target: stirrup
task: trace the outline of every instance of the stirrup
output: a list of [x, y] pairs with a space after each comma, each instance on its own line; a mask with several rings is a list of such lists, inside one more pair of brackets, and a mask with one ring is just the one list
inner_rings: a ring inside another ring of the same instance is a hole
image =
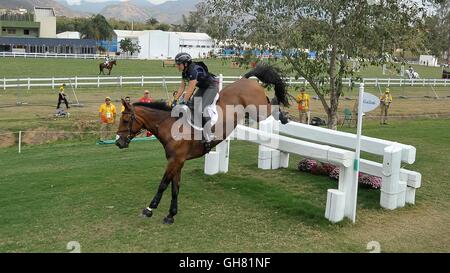
[[211, 141], [203, 140], [202, 140], [205, 152], [208, 153], [210, 152], [212, 148]]

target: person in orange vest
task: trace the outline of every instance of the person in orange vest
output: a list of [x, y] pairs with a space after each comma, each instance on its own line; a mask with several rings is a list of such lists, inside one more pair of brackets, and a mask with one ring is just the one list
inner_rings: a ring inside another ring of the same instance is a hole
[[[301, 123], [305, 123], [309, 124], [310, 122], [310, 97], [309, 95], [305, 93], [305, 88], [301, 88], [300, 94], [297, 96], [296, 100], [298, 104], [299, 116], [299, 122]], [[305, 119], [305, 122], [303, 122], [303, 119]]]
[[390, 93], [389, 87], [388, 89], [387, 87], [384, 94], [380, 96], [380, 100], [381, 116], [380, 123], [381, 125], [386, 124], [387, 124], [388, 111], [392, 102], [392, 96]]

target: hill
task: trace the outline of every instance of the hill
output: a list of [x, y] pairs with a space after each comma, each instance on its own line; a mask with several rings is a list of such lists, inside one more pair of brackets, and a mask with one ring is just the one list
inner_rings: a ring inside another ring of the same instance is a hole
[[55, 10], [57, 16], [77, 17], [86, 15], [85, 13], [73, 10], [64, 4], [54, 0], [0, 0], [0, 8], [14, 9], [19, 8], [24, 8], [30, 11], [32, 11], [35, 6], [42, 7], [53, 7]]

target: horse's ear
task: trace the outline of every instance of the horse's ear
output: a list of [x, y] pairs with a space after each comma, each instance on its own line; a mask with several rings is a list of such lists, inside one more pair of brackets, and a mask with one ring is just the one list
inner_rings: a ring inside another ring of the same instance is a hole
[[130, 108], [130, 104], [126, 102], [122, 97], [121, 100], [122, 104], [125, 108], [125, 110], [129, 110]]

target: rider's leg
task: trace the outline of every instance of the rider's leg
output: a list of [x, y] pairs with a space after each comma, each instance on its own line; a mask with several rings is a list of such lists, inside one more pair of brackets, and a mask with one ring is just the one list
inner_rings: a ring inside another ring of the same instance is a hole
[[214, 139], [214, 135], [212, 133], [211, 118], [207, 112], [206, 109], [208, 106], [212, 105], [216, 96], [218, 92], [218, 90], [217, 85], [213, 84], [212, 84], [204, 91], [202, 101], [203, 125], [204, 129], [203, 134], [206, 141], [206, 142], [210, 142]]

